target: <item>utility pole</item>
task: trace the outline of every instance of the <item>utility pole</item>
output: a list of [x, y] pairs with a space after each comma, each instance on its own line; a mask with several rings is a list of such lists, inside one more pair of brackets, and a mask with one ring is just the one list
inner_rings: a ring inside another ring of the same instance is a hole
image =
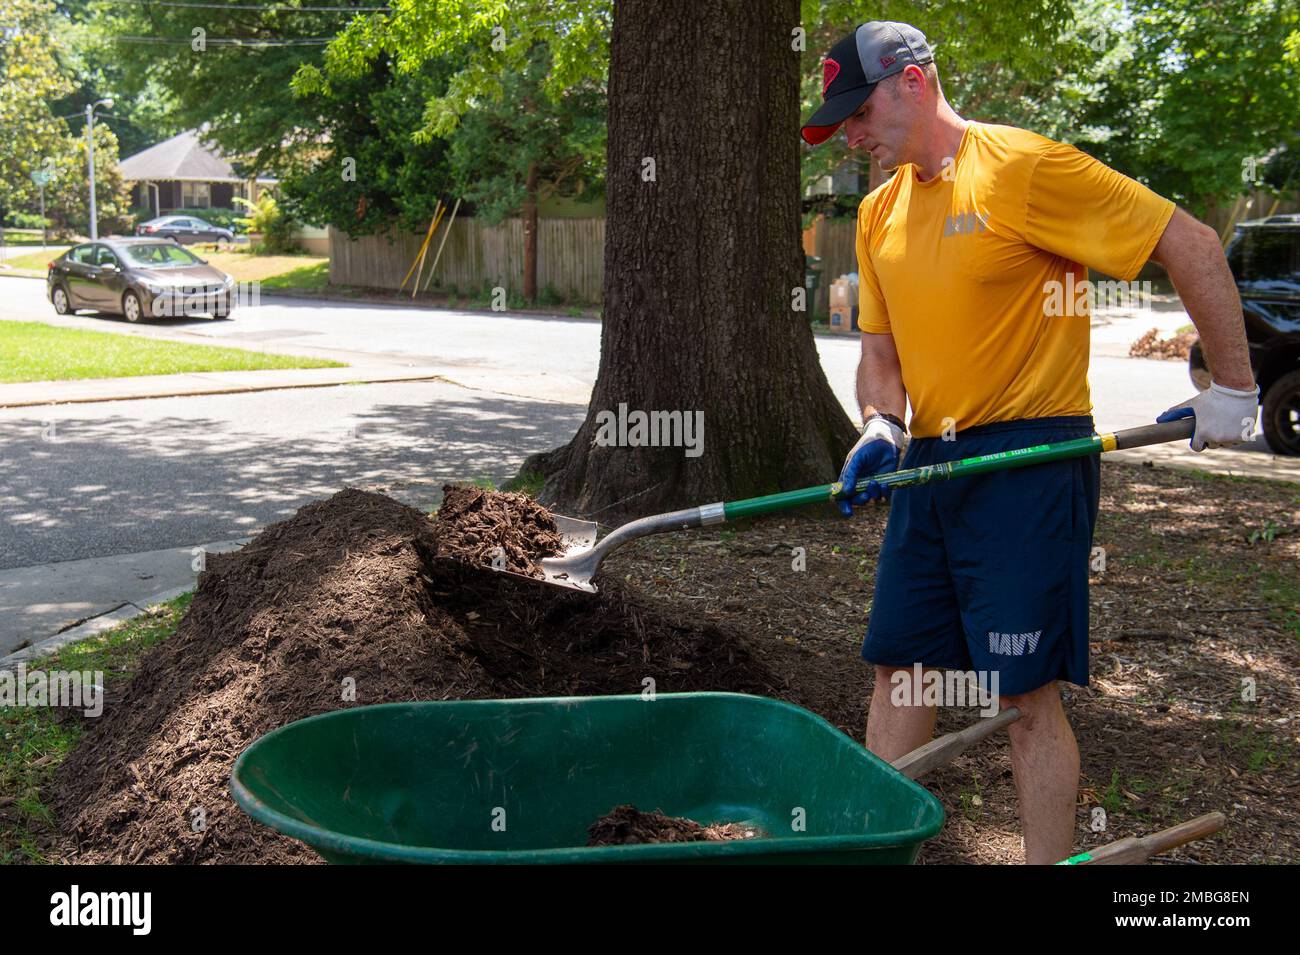
[[97, 240], [97, 218], [95, 186], [94, 143], [93, 132], [95, 108], [102, 105], [109, 109], [113, 108], [114, 102], [112, 98], [106, 98], [86, 106], [86, 129], [89, 179], [89, 231], [91, 240]]

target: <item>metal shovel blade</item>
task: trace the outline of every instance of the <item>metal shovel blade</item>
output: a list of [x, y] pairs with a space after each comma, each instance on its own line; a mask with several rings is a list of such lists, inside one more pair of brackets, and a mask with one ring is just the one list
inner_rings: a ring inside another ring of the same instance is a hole
[[597, 588], [591, 583], [598, 561], [583, 560], [594, 553], [598, 524], [560, 515], [552, 515], [563, 540], [563, 550], [560, 556], [541, 559], [544, 583], [594, 594]]

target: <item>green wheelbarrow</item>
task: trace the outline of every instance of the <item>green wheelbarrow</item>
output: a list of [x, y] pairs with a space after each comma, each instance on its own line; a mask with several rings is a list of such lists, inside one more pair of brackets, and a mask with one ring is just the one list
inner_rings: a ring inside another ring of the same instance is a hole
[[[945, 817], [939, 801], [913, 779], [1019, 716], [1013, 708], [926, 745], [890, 766], [814, 714], [792, 704], [745, 694], [703, 692], [657, 695], [400, 703], [345, 709], [288, 724], [258, 739], [241, 754], [232, 770], [231, 787], [236, 802], [255, 819], [316, 849], [327, 861], [354, 863], [912, 863], [922, 843], [938, 832]], [[745, 822], [765, 833], [746, 840], [587, 847], [588, 826], [617, 806], [626, 803], [703, 823]]]

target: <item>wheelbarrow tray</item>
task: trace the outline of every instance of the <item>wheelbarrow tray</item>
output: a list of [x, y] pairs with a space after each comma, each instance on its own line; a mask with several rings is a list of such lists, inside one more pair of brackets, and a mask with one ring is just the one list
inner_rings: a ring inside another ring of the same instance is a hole
[[[943, 809], [935, 797], [818, 716], [792, 704], [750, 695], [706, 692], [658, 695], [654, 700], [621, 696], [401, 703], [340, 710], [288, 724], [255, 741], [238, 758], [230, 779], [234, 798], [254, 819], [312, 846], [329, 862], [456, 863], [549, 863], [680, 862], [908, 864], [942, 825]], [[768, 835], [744, 840], [586, 847], [589, 826], [621, 803], [710, 823], [741, 821], [757, 826]]]

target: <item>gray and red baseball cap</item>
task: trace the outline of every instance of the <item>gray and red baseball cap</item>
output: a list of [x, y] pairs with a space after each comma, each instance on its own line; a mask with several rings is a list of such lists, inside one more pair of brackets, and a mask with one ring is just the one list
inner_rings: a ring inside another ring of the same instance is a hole
[[849, 35], [835, 44], [823, 61], [823, 103], [801, 128], [801, 137], [811, 145], [817, 145], [830, 138], [848, 118], [854, 114], [870, 96], [879, 82], [888, 77], [901, 72], [910, 64], [922, 64], [933, 61], [933, 54], [926, 38], [919, 30], [905, 23], [890, 21], [871, 21], [860, 25]]

